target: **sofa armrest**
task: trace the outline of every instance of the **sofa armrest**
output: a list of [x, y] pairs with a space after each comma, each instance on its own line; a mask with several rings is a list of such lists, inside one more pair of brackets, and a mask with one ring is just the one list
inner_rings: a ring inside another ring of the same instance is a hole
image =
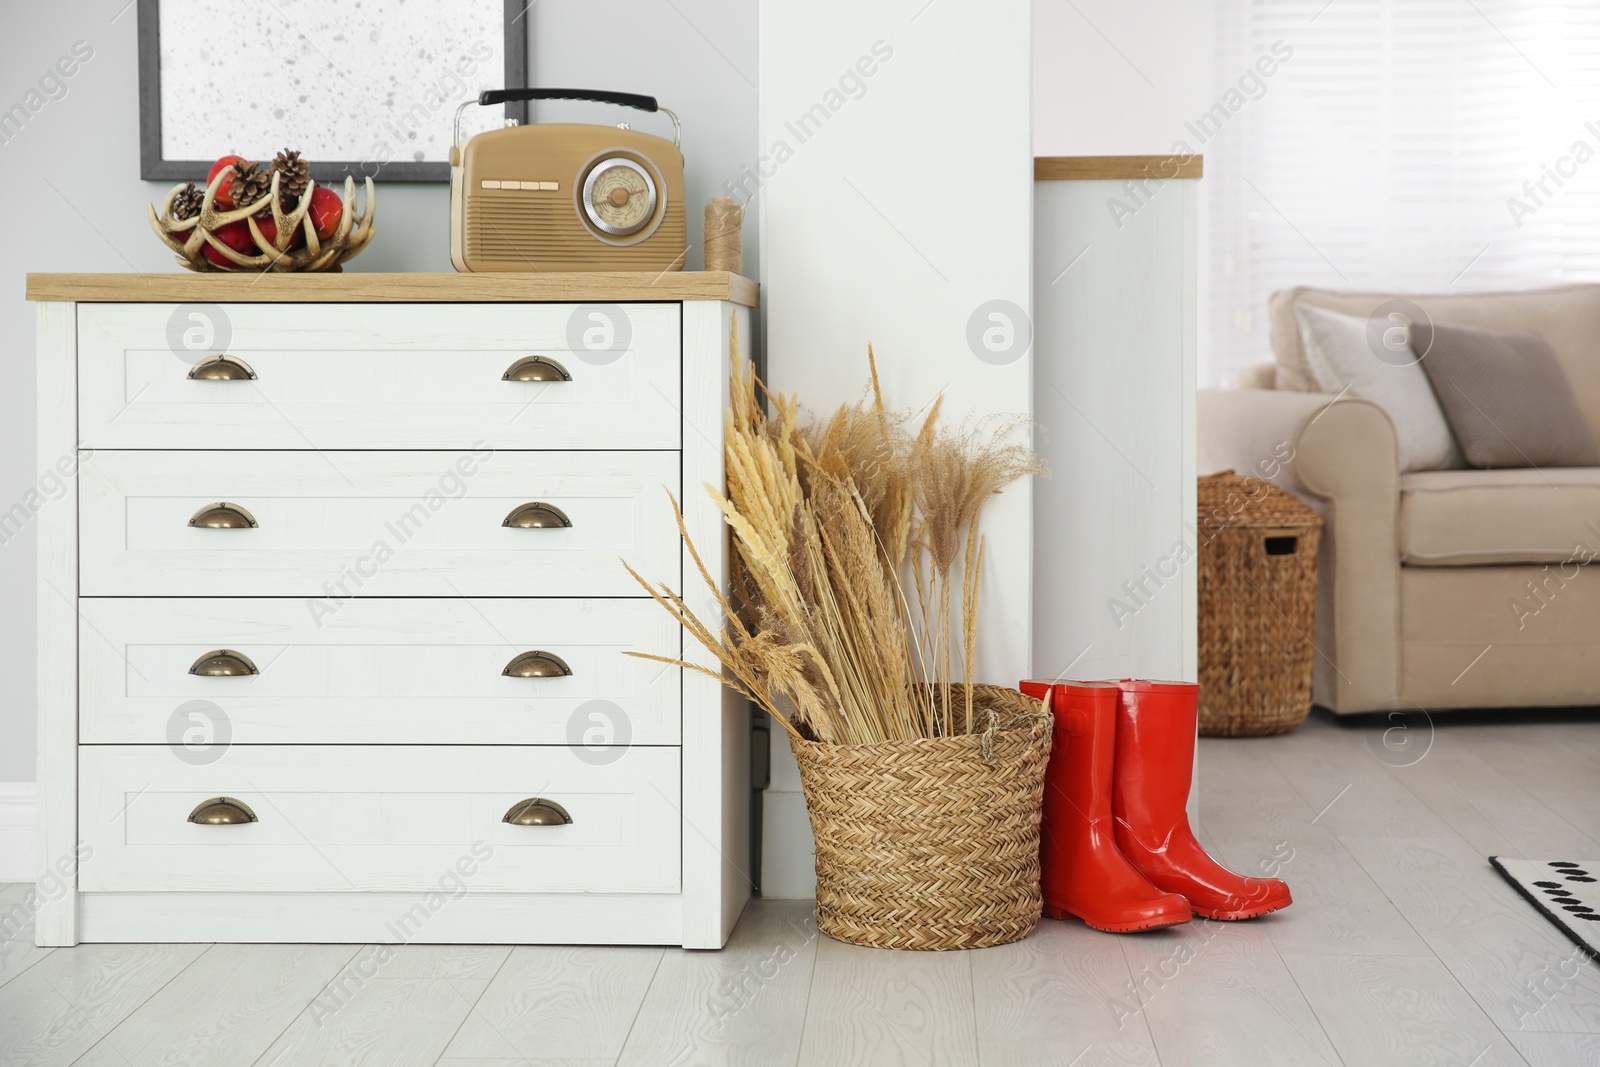
[[1239, 389], [1256, 389], [1271, 390], [1276, 388], [1277, 366], [1275, 362], [1264, 362], [1242, 368], [1237, 374], [1237, 384]]
[[1197, 468], [1202, 475], [1230, 469], [1238, 474], [1256, 476], [1304, 497], [1310, 493], [1300, 482], [1293, 462], [1301, 430], [1327, 406], [1330, 398], [1323, 394], [1251, 389], [1200, 389], [1197, 394]]
[[1400, 648], [1399, 557], [1397, 531], [1399, 496], [1398, 446], [1393, 425], [1384, 411], [1366, 401], [1276, 390], [1200, 390], [1197, 407], [1200, 471], [1228, 468], [1265, 479], [1304, 498], [1325, 517], [1319, 580], [1315, 701], [1340, 713], [1399, 708]]

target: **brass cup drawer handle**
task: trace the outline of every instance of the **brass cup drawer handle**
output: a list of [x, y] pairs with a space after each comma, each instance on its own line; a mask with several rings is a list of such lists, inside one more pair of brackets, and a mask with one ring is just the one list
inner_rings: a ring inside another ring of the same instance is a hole
[[186, 377], [191, 380], [219, 381], [242, 380], [257, 380], [258, 376], [251, 366], [240, 358], [225, 354], [218, 354], [199, 361], [192, 366]]
[[515, 361], [502, 375], [502, 381], [527, 382], [566, 382], [572, 380], [572, 374], [559, 362], [546, 356], [532, 355]]
[[243, 653], [228, 649], [218, 649], [205, 653], [195, 660], [187, 672], [191, 675], [206, 677], [240, 677], [260, 674], [259, 669], [250, 658]]
[[555, 505], [539, 501], [533, 501], [520, 506], [512, 510], [503, 521], [502, 527], [528, 529], [571, 528], [574, 524], [563, 510]]
[[187, 822], [203, 825], [240, 825], [259, 822], [258, 818], [250, 806], [242, 801], [224, 796], [218, 796], [203, 801], [193, 809], [188, 817]]
[[573, 671], [563, 658], [553, 653], [541, 650], [531, 650], [518, 655], [508, 662], [502, 672], [503, 676], [519, 678], [542, 678], [571, 676]]
[[211, 529], [233, 529], [256, 528], [260, 525], [252, 514], [241, 505], [220, 501], [203, 506], [192, 515], [187, 524], [189, 527]]
[[508, 824], [520, 826], [538, 826], [569, 825], [573, 823], [573, 819], [565, 807], [555, 801], [538, 797], [534, 797], [520, 801], [512, 806], [505, 814], [502, 821]]

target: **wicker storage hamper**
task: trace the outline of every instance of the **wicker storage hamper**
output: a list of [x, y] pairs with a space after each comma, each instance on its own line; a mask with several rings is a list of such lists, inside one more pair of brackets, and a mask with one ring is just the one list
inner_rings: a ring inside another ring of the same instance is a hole
[[1310, 710], [1315, 649], [1313, 643], [1321, 517], [1298, 498], [1258, 478], [1241, 477], [1230, 471], [1199, 479], [1198, 643], [1200, 686], [1199, 732], [1206, 736], [1253, 736], [1283, 733], [1301, 724]]
[[1019, 940], [1032, 930], [1041, 916], [1039, 834], [1043, 779], [1052, 741], [1051, 717], [1041, 702], [1001, 687], [976, 686], [974, 718], [981, 731], [953, 737], [842, 746], [792, 739], [816, 843], [818, 928], [838, 940], [876, 947], [904, 949], [964, 949]]

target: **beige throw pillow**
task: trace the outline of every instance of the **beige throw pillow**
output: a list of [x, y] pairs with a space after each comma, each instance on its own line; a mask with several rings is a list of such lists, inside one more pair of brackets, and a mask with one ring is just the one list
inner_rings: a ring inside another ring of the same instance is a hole
[[[1430, 382], [1402, 337], [1397, 343], [1381, 345], [1382, 357], [1369, 339], [1369, 321], [1364, 317], [1345, 315], [1303, 303], [1294, 306], [1308, 363], [1321, 392], [1346, 395], [1368, 401], [1385, 410], [1397, 432], [1400, 472], [1463, 468], [1465, 464]], [[1383, 325], [1383, 330], [1404, 329], [1403, 325]]]
[[1502, 333], [1471, 326], [1419, 323], [1412, 326], [1412, 342], [1468, 463], [1478, 468], [1600, 467], [1600, 442], [1582, 414], [1565, 372], [1548, 343], [1535, 333]]

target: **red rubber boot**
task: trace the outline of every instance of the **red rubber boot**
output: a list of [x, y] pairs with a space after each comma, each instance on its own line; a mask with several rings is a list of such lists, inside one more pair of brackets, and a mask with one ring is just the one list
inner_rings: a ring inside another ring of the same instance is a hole
[[1105, 683], [1058, 683], [1032, 681], [1020, 683], [1023, 693], [1046, 701], [1055, 715], [1054, 744], [1046, 771], [1041, 830], [1041, 882], [1044, 915], [1054, 918], [1078, 917], [1092, 927], [1109, 932], [1126, 932], [1164, 927], [1190, 921], [1190, 905], [1181, 895], [1156, 889], [1129, 864], [1116, 845], [1112, 815], [1112, 782], [1119, 688]]
[[1207, 919], [1234, 920], [1253, 918], [1292, 904], [1289, 888], [1282, 880], [1240, 876], [1221, 866], [1206, 853], [1191, 831], [1185, 810], [1193, 776], [1199, 687], [1189, 683], [1122, 680], [1117, 718], [1115, 780], [1113, 796], [1116, 842], [1133, 867], [1159, 889], [1185, 895], [1196, 914]]

